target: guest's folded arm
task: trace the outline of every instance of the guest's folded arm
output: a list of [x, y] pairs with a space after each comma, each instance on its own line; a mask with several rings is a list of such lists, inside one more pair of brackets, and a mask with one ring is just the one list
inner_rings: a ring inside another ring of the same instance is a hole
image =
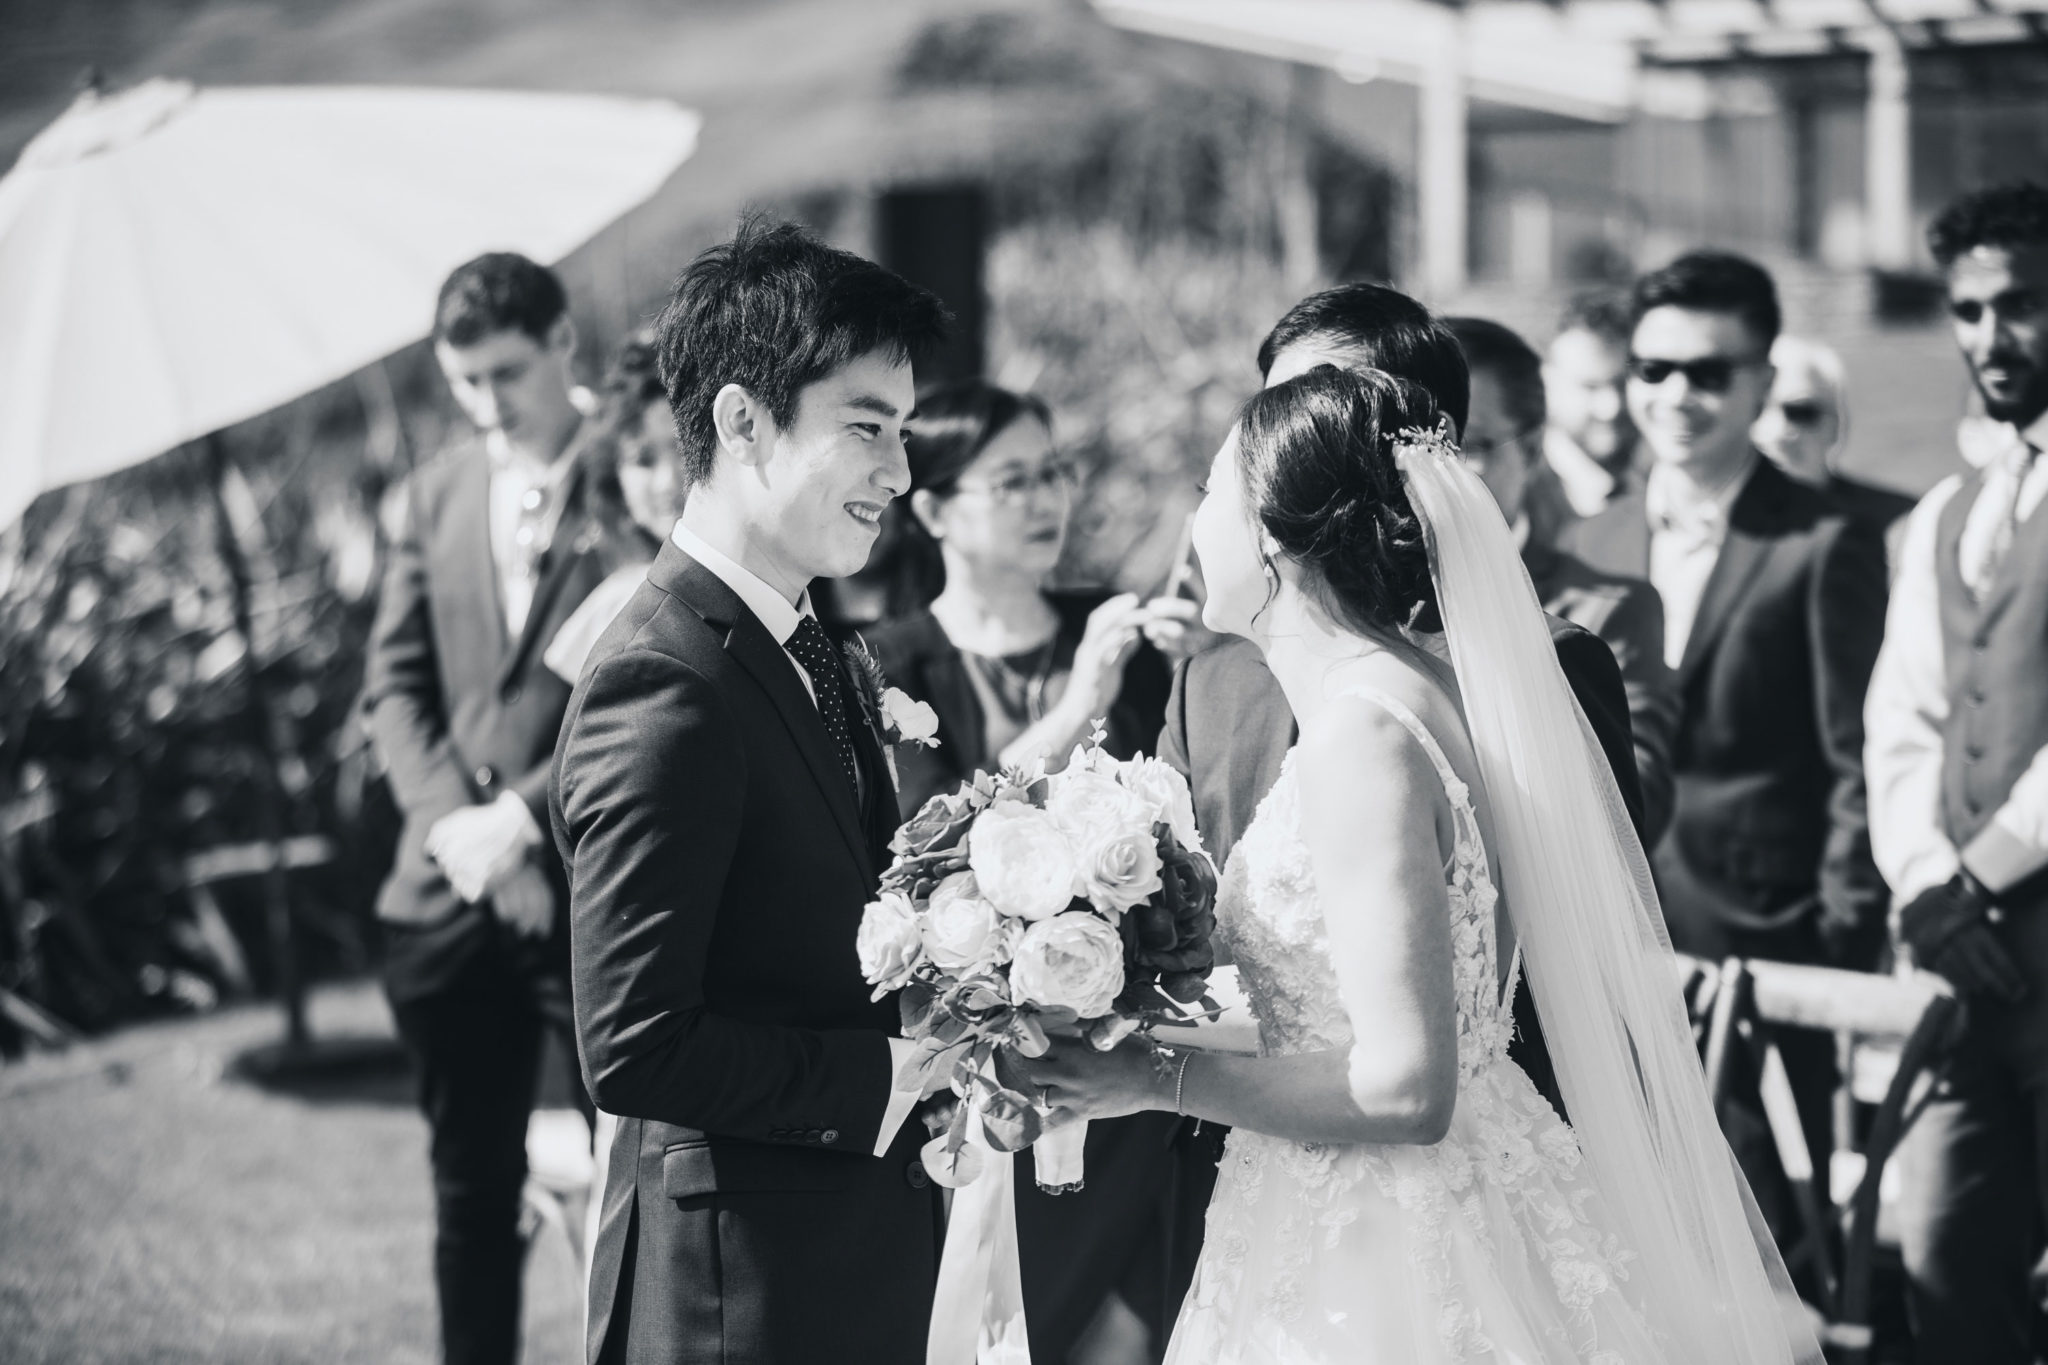
[[889, 1038], [879, 1030], [821, 1030], [739, 1020], [706, 1007], [705, 967], [739, 836], [750, 774], [733, 718], [713, 685], [685, 663], [648, 651], [627, 651], [597, 665], [564, 735], [558, 759], [561, 851], [571, 871], [572, 958], [576, 1027], [586, 1080], [596, 1105], [607, 1111], [755, 1141], [802, 1143], [807, 1130], [837, 1129], [839, 1151], [873, 1151], [894, 1081]]

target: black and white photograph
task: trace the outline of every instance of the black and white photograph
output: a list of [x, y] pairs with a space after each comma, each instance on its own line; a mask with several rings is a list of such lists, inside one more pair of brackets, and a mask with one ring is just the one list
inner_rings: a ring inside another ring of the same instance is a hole
[[2045, 1365], [2048, 1302], [2048, 0], [0, 0], [0, 1361], [55, 1365]]

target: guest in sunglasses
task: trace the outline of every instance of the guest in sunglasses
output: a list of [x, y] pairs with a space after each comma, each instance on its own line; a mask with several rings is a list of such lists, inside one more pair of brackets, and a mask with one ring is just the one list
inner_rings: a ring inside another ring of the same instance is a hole
[[1785, 334], [1774, 343], [1770, 357], [1776, 373], [1768, 401], [1751, 434], [1759, 450], [1793, 478], [1822, 489], [1850, 515], [1872, 522], [1887, 534], [1888, 549], [1915, 502], [1905, 494], [1847, 477], [1839, 471], [1849, 429], [1844, 366], [1837, 352], [1824, 342]]
[[[1883, 632], [1887, 590], [1883, 544], [1878, 529], [1759, 455], [1749, 435], [1773, 392], [1771, 352], [1781, 321], [1774, 285], [1765, 270], [1739, 256], [1702, 250], [1643, 277], [1634, 286], [1628, 407], [1651, 461], [1637, 516], [1580, 523], [1567, 534], [1566, 548], [1609, 572], [1649, 577], [1665, 604], [1665, 660], [1676, 671], [1682, 711], [1674, 752], [1675, 813], [1652, 858], [1674, 946], [1710, 960], [1739, 956], [1872, 969], [1885, 937], [1886, 891], [1871, 859], [1862, 764], [1864, 697]], [[1836, 1076], [1833, 1038], [1814, 1031], [1768, 1032], [1790, 1075], [1817, 1171], [1826, 1172], [1831, 1101]], [[1758, 1107], [1737, 1103], [1723, 1121], [1772, 1227], [1783, 1235], [1792, 1222], [1790, 1191]]]

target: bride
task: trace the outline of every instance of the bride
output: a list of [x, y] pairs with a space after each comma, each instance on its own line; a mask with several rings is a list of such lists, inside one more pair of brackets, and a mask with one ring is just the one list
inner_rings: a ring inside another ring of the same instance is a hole
[[[1204, 623], [1257, 642], [1300, 721], [1300, 740], [1225, 869], [1218, 919], [1259, 1021], [1260, 1056], [1184, 1053], [1162, 1075], [1144, 1049], [1063, 1045], [1031, 1065], [1047, 1102], [1085, 1119], [1167, 1108], [1232, 1126], [1198, 1270], [1168, 1352], [1168, 1362], [1690, 1362], [1743, 1365], [1820, 1360], [1820, 1352], [1714, 1121], [1643, 858], [1604, 762], [1558, 668], [1539, 606], [1496, 506], [1447, 441], [1429, 395], [1391, 376], [1323, 367], [1256, 395], [1215, 460], [1194, 535], [1209, 591]], [[1513, 993], [1526, 972], [1574, 1124], [1567, 1126], [1507, 1055]]]

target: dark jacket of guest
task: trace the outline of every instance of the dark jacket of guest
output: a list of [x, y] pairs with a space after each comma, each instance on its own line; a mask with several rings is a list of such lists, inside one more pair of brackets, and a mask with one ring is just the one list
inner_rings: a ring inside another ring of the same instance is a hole
[[[424, 848], [427, 831], [441, 816], [513, 791], [526, 803], [539, 829], [547, 829], [546, 787], [550, 761], [571, 689], [542, 664], [542, 651], [562, 623], [606, 574], [597, 521], [573, 488], [539, 577], [524, 628], [515, 640], [507, 630], [486, 512], [492, 467], [481, 442], [469, 442], [421, 467], [407, 482], [402, 527], [392, 548], [368, 648], [364, 701], [367, 723], [404, 822], [395, 865], [376, 902], [380, 918], [403, 928], [387, 935], [387, 976], [398, 999], [434, 990], [498, 937], [494, 912], [485, 904], [463, 905]], [[554, 857], [542, 859], [565, 907], [567, 886]], [[565, 952], [566, 938], [559, 922], [553, 945]]]
[[[933, 795], [950, 793], [978, 770], [995, 770], [998, 755], [990, 751], [983, 708], [967, 670], [969, 665], [928, 610], [879, 624], [863, 633], [889, 684], [932, 706], [939, 717], [938, 747], [898, 746], [899, 804], [905, 818]], [[1122, 687], [1105, 720], [1105, 748], [1119, 759], [1150, 751], [1159, 731], [1172, 679], [1164, 657], [1142, 641], [1126, 663]], [[1090, 613], [1109, 597], [1108, 593], [1050, 592], [1045, 595], [1061, 619], [1051, 667], [1056, 671], [1069, 670]]]
[[1671, 754], [1681, 711], [1674, 677], [1664, 660], [1664, 615], [1660, 597], [1645, 580], [1608, 574], [1534, 539], [1521, 554], [1540, 600], [1550, 616], [1577, 626], [1599, 638], [1607, 646], [1619, 668], [1633, 737], [1633, 764], [1642, 795], [1638, 831], [1646, 847], [1653, 847], [1669, 824], [1673, 797]]
[[[1797, 482], [1761, 458], [1730, 510], [1727, 536], [1705, 587], [1677, 674], [1683, 713], [1673, 757], [1676, 793], [1674, 822], [1652, 858], [1665, 910], [1680, 946], [1710, 952], [1731, 933], [1757, 955], [1872, 967], [1883, 940], [1886, 892], [1870, 856], [1862, 765], [1864, 697], [1882, 637], [1887, 594], [1884, 546], [1875, 525], [1847, 515], [1822, 491]], [[1563, 548], [1611, 574], [1648, 576], [1650, 527], [1639, 495], [1568, 529]]]

